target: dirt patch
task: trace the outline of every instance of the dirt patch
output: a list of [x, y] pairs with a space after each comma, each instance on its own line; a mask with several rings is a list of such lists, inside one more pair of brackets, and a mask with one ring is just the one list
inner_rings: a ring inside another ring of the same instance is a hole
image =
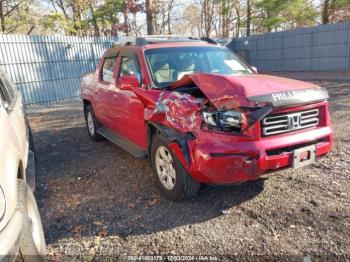
[[186, 202], [174, 203], [161, 198], [152, 180], [151, 171], [147, 160], [137, 160], [108, 141], [97, 143], [90, 140], [85, 127], [81, 103], [60, 104], [55, 106], [31, 108], [29, 114], [38, 156], [36, 194], [42, 217], [50, 255], [52, 259], [61, 259], [65, 256], [78, 256], [83, 259], [114, 255], [124, 259], [129, 255], [175, 254], [180, 255], [233, 255], [237, 256], [256, 255], [267, 257], [272, 255], [285, 256], [350, 256], [350, 238], [350, 82], [318, 82], [329, 88], [332, 120], [335, 136], [334, 151], [322, 159], [315, 166], [298, 170], [287, 170], [273, 174], [268, 179], [227, 187], [216, 187], [202, 186], [197, 197]]

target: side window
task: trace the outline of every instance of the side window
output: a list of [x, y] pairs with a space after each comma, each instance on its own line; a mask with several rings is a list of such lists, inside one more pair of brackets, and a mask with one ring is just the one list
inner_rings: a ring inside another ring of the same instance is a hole
[[17, 97], [16, 91], [14, 86], [7, 78], [4, 74], [0, 73], [0, 96], [1, 100], [2, 100], [8, 104], [8, 108], [11, 108], [15, 102], [16, 100], [16, 95]]
[[111, 57], [113, 58], [106, 58], [104, 61], [103, 67], [102, 69], [102, 73], [101, 77], [103, 81], [112, 83], [113, 77], [113, 73], [116, 63], [116, 57]]
[[7, 100], [5, 94], [5, 87], [2, 81], [0, 79], [0, 100], [6, 102], [7, 102]]
[[137, 75], [138, 72], [137, 71], [134, 59], [130, 57], [122, 57], [120, 68], [120, 72], [119, 77], [124, 76]]

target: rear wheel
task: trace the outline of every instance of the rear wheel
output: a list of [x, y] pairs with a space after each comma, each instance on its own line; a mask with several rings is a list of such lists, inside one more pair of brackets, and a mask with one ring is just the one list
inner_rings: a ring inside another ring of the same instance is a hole
[[183, 166], [168, 146], [166, 140], [159, 136], [156, 136], [153, 141], [151, 151], [151, 162], [156, 183], [162, 195], [169, 200], [178, 201], [189, 198], [195, 196], [198, 191], [200, 184], [197, 182], [188, 174]]
[[98, 128], [102, 127], [101, 126], [96, 118], [91, 105], [87, 105], [85, 108], [85, 117], [88, 133], [91, 139], [95, 141], [99, 141], [103, 140], [103, 137], [97, 133]]
[[46, 247], [45, 238], [39, 211], [33, 194], [29, 187], [24, 180], [18, 180], [18, 208], [22, 214], [23, 218], [23, 222], [22, 229], [20, 247], [20, 252], [25, 260], [27, 256], [28, 261], [44, 261], [46, 253]]

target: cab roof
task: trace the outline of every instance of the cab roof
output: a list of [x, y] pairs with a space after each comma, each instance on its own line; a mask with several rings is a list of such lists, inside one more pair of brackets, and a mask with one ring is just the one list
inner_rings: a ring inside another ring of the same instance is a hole
[[215, 45], [219, 44], [210, 38], [204, 37], [198, 38], [178, 36], [166, 35], [151, 35], [153, 36], [138, 37], [131, 39], [127, 37], [127, 41], [115, 43], [112, 47], [106, 51], [103, 57], [109, 57], [114, 56], [117, 54], [121, 47], [132, 47], [145, 49], [149, 49], [163, 47], [168, 47], [191, 46]]

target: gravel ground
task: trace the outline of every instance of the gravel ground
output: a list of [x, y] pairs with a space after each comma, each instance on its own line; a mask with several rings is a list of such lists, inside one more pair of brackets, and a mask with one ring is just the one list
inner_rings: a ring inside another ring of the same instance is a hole
[[330, 94], [332, 122], [335, 133], [335, 141], [333, 152], [323, 158], [314, 166], [298, 170], [290, 169], [272, 174], [269, 178], [234, 186], [220, 187], [202, 186], [197, 197], [186, 202], [174, 203], [161, 198], [152, 181], [151, 169], [146, 160], [137, 160], [108, 141], [97, 143], [90, 140], [87, 134], [80, 102], [33, 108], [29, 109], [30, 124], [33, 130], [38, 159], [37, 172], [37, 188], [36, 195], [42, 218], [48, 245], [48, 252], [51, 260], [60, 260], [67, 257], [85, 260], [94, 260], [98, 258], [127, 260], [139, 255], [201, 255], [224, 256], [229, 255], [238, 257], [255, 256], [269, 260], [273, 255], [282, 258], [307, 258], [312, 257], [341, 259], [350, 258], [350, 94], [350, 82], [319, 82], [327, 87]]

